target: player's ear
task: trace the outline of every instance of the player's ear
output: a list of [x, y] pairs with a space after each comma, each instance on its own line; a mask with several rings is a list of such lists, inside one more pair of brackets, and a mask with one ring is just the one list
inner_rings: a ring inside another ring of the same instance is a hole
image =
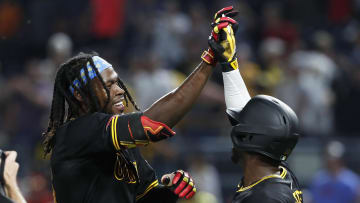
[[80, 93], [76, 90], [74, 90], [74, 96], [78, 101], [83, 102], [83, 99]]

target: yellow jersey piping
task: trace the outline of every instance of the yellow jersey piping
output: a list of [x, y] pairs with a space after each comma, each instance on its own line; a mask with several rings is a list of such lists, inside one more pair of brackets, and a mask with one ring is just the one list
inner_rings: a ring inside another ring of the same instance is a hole
[[158, 180], [156, 180], [150, 184], [142, 194], [137, 196], [136, 199], [136, 201], [140, 199], [146, 195], [149, 191], [159, 185], [159, 184]]
[[279, 178], [284, 179], [287, 173], [287, 170], [283, 167], [280, 166], [281, 170], [282, 168], [282, 173], [280, 175], [274, 174], [266, 176], [254, 183], [246, 187], [242, 187], [241, 185], [240, 189], [236, 192], [242, 192], [251, 188], [263, 181], [267, 179], [274, 178]]

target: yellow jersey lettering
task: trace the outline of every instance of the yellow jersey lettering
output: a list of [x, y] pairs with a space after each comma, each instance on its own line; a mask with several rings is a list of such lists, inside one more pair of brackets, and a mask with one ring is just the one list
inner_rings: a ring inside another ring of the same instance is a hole
[[302, 203], [303, 202], [302, 197], [302, 191], [296, 190], [297, 191], [293, 192], [293, 196], [295, 199], [295, 203]]

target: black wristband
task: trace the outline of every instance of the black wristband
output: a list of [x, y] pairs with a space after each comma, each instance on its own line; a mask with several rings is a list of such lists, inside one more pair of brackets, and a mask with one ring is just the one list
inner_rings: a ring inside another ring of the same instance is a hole
[[235, 57], [231, 60], [233, 61], [220, 63], [222, 68], [222, 72], [230, 72], [230, 71], [238, 69], [238, 65], [237, 58]]

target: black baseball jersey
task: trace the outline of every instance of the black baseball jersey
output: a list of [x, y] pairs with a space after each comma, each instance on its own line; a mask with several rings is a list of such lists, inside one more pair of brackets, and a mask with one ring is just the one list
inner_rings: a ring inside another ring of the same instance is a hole
[[141, 121], [141, 113], [136, 113], [121, 115], [112, 115], [100, 113], [93, 113], [68, 122], [59, 128], [56, 133], [55, 142], [51, 157], [52, 182], [54, 193], [55, 202], [62, 203], [130, 203], [139, 202], [150, 197], [145, 197], [157, 190], [166, 189], [161, 192], [164, 199], [167, 194], [172, 199], [176, 200], [170, 190], [160, 185], [153, 169], [142, 156], [136, 146], [149, 143], [147, 139], [134, 139], [148, 136], [144, 131]]
[[281, 171], [280, 176], [276, 174], [267, 176], [249, 186], [245, 187], [241, 186], [242, 184], [240, 183], [237, 191], [232, 202], [235, 203], [303, 203], [302, 193], [293, 175], [290, 171], [283, 167], [281, 167]]

